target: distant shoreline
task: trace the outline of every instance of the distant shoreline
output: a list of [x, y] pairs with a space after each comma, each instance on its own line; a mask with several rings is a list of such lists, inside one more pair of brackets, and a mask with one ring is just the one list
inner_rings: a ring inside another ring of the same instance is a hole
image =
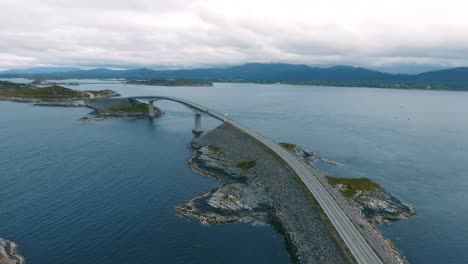
[[[468, 92], [468, 85], [460, 84], [424, 83], [382, 83], [362, 82], [358, 83], [354, 82], [311, 81], [296, 82], [288, 81], [277, 81], [243, 80], [209, 79], [198, 79], [192, 80], [182, 79], [166, 80], [162, 79], [155, 80], [151, 79], [145, 80], [133, 80], [121, 79], [114, 83], [155, 86], [178, 87], [208, 87], [212, 86], [216, 83], [234, 83], [245, 84], [284, 85], [309, 86], [324, 87], [351, 88], [387, 89], [406, 90], [442, 91], [449, 91]], [[72, 83], [59, 83], [49, 82], [46, 84], [67, 85], [74, 85], [109, 84], [107, 83], [81, 83], [76, 81]], [[85, 80], [91, 80], [116, 81], [116, 78], [95, 78], [88, 77], [84, 78], [74, 78], [72, 79]], [[5, 79], [24, 78], [32, 81], [37, 80], [33, 77], [6, 77], [0, 76], [0, 78]], [[70, 78], [53, 78], [49, 79], [44, 79], [49, 81], [54, 80], [70, 80]]]
[[213, 86], [213, 83], [208, 81], [200, 80], [166, 80], [155, 79], [151, 79], [147, 80], [129, 80], [123, 83], [139, 85], [160, 86], [191, 86], [198, 87], [209, 86]]

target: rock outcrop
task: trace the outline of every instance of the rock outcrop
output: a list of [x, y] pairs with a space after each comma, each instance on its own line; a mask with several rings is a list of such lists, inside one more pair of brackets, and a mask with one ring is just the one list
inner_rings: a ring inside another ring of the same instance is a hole
[[23, 257], [17, 253], [17, 245], [13, 242], [0, 238], [0, 264], [21, 264], [25, 263], [25, 261]]
[[395, 197], [378, 184], [375, 184], [375, 187], [370, 190], [366, 189], [353, 188], [352, 184], [353, 180], [358, 181], [364, 179], [345, 179], [348, 183], [340, 183], [334, 184], [335, 188], [342, 193], [349, 193], [351, 188], [354, 194], [350, 195], [345, 195], [351, 203], [358, 207], [370, 222], [381, 223], [387, 223], [393, 221], [406, 219], [415, 214], [415, 209], [409, 205], [404, 203]]

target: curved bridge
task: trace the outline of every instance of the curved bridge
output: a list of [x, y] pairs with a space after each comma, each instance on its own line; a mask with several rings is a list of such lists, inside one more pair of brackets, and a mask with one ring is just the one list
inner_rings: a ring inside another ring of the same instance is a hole
[[311, 171], [304, 166], [302, 162], [297, 159], [282, 147], [270, 140], [247, 127], [240, 124], [227, 117], [201, 105], [182, 99], [172, 97], [160, 96], [141, 96], [139, 97], [131, 97], [129, 98], [145, 100], [149, 101], [149, 115], [154, 117], [153, 102], [160, 100], [167, 100], [176, 102], [186, 106], [195, 112], [195, 124], [194, 133], [201, 133], [201, 113], [205, 114], [223, 122], [227, 122], [245, 133], [249, 135], [265, 147], [272, 151], [290, 167], [300, 178], [318, 202], [359, 264], [378, 264], [383, 262], [364, 238], [334, 199], [318, 179], [313, 175]]
[[201, 125], [201, 115], [202, 113], [212, 117], [223, 122], [227, 122], [228, 118], [216, 112], [198, 104], [182, 99], [172, 97], [162, 96], [139, 96], [135, 97], [130, 97], [128, 98], [148, 101], [148, 114], [151, 119], [155, 117], [153, 102], [160, 100], [166, 100], [176, 102], [181, 104], [187, 107], [195, 113], [195, 126], [192, 132], [196, 134], [199, 134], [203, 132]]

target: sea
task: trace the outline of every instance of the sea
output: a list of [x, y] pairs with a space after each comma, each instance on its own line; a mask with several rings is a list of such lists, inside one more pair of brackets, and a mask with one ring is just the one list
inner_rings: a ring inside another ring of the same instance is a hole
[[[256, 224], [223, 224], [203, 225], [196, 221], [176, 215], [175, 207], [186, 200], [218, 187], [222, 182], [194, 173], [186, 163], [191, 155], [188, 145], [193, 138], [194, 114], [184, 106], [168, 101], [155, 102], [167, 115], [158, 119], [115, 119], [92, 122], [79, 121], [92, 110], [85, 108], [44, 107], [0, 100], [0, 237], [17, 242], [28, 263], [36, 264], [133, 263], [291, 263], [284, 240], [271, 226]], [[417, 214], [409, 219], [378, 227], [396, 245], [411, 263], [468, 263], [468, 92], [284, 85], [280, 84], [216, 83], [210, 87], [165, 87], [126, 84], [119, 80], [65, 80], [81, 84], [68, 87], [83, 90], [111, 89], [125, 96], [161, 95], [177, 97], [193, 101], [226, 115], [277, 142], [294, 143], [321, 156], [344, 164], [338, 167], [319, 163], [321, 170], [330, 175], [340, 177], [367, 177], [377, 182], [397, 197], [416, 208]], [[219, 121], [203, 115], [202, 126], [206, 132], [219, 125]], [[23, 79], [10, 79], [19, 82], [28, 82]]]

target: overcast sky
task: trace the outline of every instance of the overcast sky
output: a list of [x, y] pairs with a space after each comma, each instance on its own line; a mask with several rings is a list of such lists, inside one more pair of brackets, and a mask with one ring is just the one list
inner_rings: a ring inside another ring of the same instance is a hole
[[204, 67], [218, 65], [231, 65], [249, 62], [275, 62], [302, 63], [312, 65], [328, 65], [343, 64], [384, 69], [399, 69], [406, 71], [429, 68], [468, 66], [468, 0], [458, 0], [285, 0], [281, 1], [269, 0], [48, 0], [0, 0], [0, 69], [40, 66], [117, 67]]

